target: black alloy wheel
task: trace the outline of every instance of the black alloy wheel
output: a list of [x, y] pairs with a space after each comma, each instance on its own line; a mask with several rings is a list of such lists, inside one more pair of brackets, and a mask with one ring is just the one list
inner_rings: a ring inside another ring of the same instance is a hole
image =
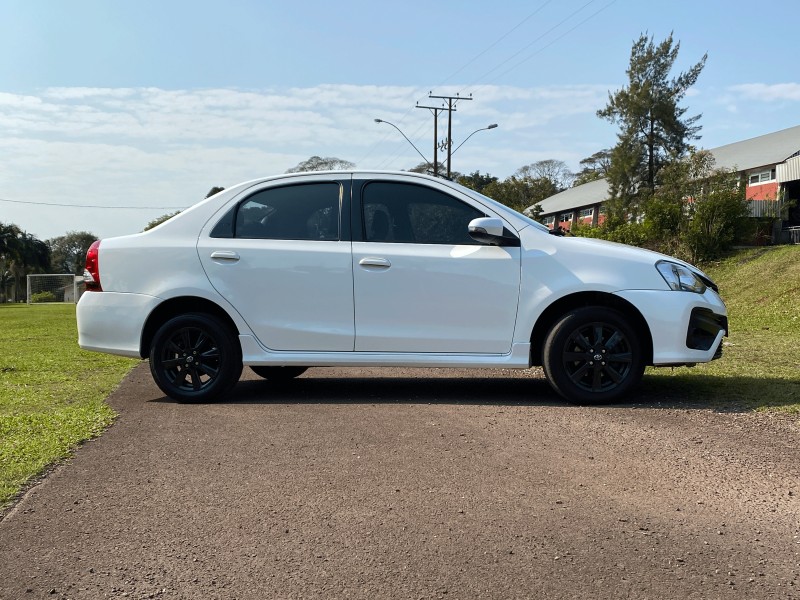
[[291, 380], [301, 375], [307, 371], [308, 367], [300, 366], [254, 366], [250, 365], [251, 370], [261, 377], [273, 382], [283, 382]]
[[554, 389], [566, 399], [580, 403], [599, 403], [613, 401], [623, 396], [641, 380], [645, 366], [639, 336], [619, 311], [603, 307], [588, 307], [571, 311], [555, 324], [547, 336], [543, 354], [543, 366], [547, 377]]
[[181, 402], [205, 402], [214, 400], [229, 390], [238, 380], [242, 370], [241, 351], [237, 339], [227, 326], [211, 315], [199, 313], [192, 313], [175, 317], [167, 322], [155, 333], [150, 351], [150, 368], [155, 382], [166, 395]]

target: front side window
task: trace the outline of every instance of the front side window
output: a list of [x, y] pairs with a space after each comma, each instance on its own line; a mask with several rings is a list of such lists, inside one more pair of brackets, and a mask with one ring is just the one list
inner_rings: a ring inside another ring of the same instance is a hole
[[366, 185], [363, 192], [363, 210], [364, 240], [374, 242], [461, 245], [481, 245], [468, 235], [468, 225], [471, 220], [486, 216], [483, 212], [445, 193], [421, 185], [390, 182], [373, 182]]
[[257, 239], [318, 240], [339, 240], [340, 206], [340, 184], [332, 182], [325, 182], [264, 189], [254, 194], [237, 207], [233, 234], [235, 238]]

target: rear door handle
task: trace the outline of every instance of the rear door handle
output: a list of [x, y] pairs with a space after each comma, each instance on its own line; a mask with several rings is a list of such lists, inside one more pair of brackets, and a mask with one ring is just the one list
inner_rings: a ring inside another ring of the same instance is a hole
[[235, 262], [240, 259], [240, 255], [233, 251], [215, 251], [210, 254], [211, 259], [223, 261], [228, 262]]
[[387, 259], [383, 258], [368, 257], [360, 259], [359, 263], [360, 266], [368, 268], [372, 267], [375, 268], [386, 269], [391, 266], [391, 262]]

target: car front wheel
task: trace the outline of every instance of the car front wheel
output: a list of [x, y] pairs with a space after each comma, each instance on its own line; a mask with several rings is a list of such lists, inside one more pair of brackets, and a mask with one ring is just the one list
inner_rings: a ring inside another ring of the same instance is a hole
[[562, 317], [551, 329], [546, 339], [543, 354], [543, 368], [552, 387], [564, 398], [579, 403], [600, 403], [613, 401], [623, 396], [639, 383], [644, 372], [645, 362], [639, 336], [620, 312], [604, 307], [586, 307], [573, 310]]
[[242, 368], [241, 351], [236, 338], [230, 328], [211, 315], [199, 313], [191, 313], [172, 318], [161, 326], [155, 334], [150, 349], [150, 366], [152, 375], [157, 385], [167, 396], [182, 402], [204, 402], [213, 401], [225, 393], [238, 381]]

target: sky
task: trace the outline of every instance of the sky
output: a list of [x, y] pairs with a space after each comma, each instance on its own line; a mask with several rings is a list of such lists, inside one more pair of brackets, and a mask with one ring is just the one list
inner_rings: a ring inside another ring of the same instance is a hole
[[[475, 133], [452, 157], [453, 169], [466, 174], [477, 170], [502, 178], [537, 160], [558, 159], [577, 171], [580, 160], [615, 144], [617, 127], [596, 117], [612, 92], [624, 86], [632, 42], [645, 32], [659, 42], [671, 34], [681, 44], [675, 71], [684, 71], [708, 53], [707, 65], [683, 102], [688, 115], [702, 114], [699, 147], [710, 148], [800, 125], [799, 1], [766, 0], [756, 3], [733, 0], [458, 0], [386, 2], [309, 0], [293, 4], [268, 0], [69, 0], [0, 0], [0, 222], [14, 224], [44, 240], [73, 231], [89, 231], [101, 238], [140, 232], [150, 220], [200, 201], [210, 188], [281, 173], [313, 155], [346, 159], [365, 169], [408, 169], [422, 162], [419, 153], [394, 129], [375, 118], [395, 123], [430, 161], [433, 154], [433, 116], [415, 105], [430, 105], [428, 94], [464, 96], [453, 115], [453, 142], [456, 147], [473, 132], [495, 122], [499, 127]], [[438, 129], [443, 140], [446, 121]]]

